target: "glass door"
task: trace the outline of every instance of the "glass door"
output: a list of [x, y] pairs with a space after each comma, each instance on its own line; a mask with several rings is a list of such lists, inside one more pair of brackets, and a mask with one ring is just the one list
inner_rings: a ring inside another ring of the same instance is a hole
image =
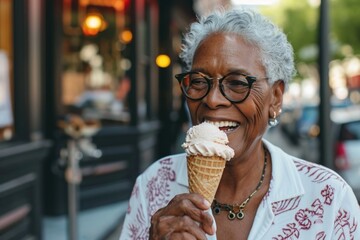
[[132, 67], [132, 63], [129, 59], [130, 49], [130, 44], [133, 40], [133, 34], [129, 26], [129, 0], [110, 0], [106, 1], [90, 0], [86, 1], [78, 0], [63, 0], [62, 30], [61, 91], [61, 103], [63, 107], [60, 115], [73, 114], [79, 114], [86, 119], [96, 119], [108, 122], [127, 123], [130, 121], [130, 117], [127, 98], [131, 85], [127, 72]]

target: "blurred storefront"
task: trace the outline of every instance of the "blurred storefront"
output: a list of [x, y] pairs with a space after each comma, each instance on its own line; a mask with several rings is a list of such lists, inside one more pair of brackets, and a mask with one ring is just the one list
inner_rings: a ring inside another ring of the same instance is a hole
[[[173, 152], [176, 135], [184, 121], [183, 100], [173, 77], [174, 73], [182, 70], [177, 58], [181, 43], [180, 38], [184, 29], [194, 18], [191, 1], [139, 0], [59, 0], [49, 1], [1, 0], [0, 5], [0, 186], [0, 239], [41, 238], [41, 219], [43, 215], [62, 215], [67, 213], [67, 184], [72, 178], [66, 175], [71, 154], [68, 143], [75, 139], [79, 164], [79, 202], [80, 210], [128, 199], [136, 176], [157, 158]], [[170, 57], [170, 65], [156, 65], [155, 59], [160, 53]]]

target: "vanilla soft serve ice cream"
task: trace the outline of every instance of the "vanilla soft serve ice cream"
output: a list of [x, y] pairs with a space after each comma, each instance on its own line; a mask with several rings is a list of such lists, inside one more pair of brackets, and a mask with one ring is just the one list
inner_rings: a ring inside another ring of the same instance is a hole
[[215, 156], [219, 156], [227, 161], [234, 157], [234, 150], [228, 146], [228, 139], [226, 133], [222, 131], [216, 126], [207, 122], [203, 122], [202, 124], [196, 125], [189, 129], [186, 136], [185, 141], [182, 145], [187, 155]]

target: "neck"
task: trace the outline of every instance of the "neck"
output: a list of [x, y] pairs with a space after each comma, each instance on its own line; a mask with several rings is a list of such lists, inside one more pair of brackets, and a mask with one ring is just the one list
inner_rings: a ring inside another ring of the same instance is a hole
[[[239, 202], [243, 200], [249, 196], [254, 190], [258, 184], [264, 169], [264, 160], [266, 152], [261, 146], [261, 151], [256, 151], [256, 154], [252, 154], [249, 158], [239, 160], [233, 163], [228, 164], [225, 169], [216, 195], [216, 199], [220, 201], [231, 202]], [[266, 165], [268, 165], [265, 170], [266, 175], [270, 174], [269, 171], [269, 158]]]

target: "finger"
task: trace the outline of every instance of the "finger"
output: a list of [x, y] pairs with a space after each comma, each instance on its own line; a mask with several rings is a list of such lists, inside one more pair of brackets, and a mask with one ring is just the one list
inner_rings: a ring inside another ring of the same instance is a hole
[[214, 219], [210, 214], [208, 211], [203, 211], [201, 216], [201, 220], [198, 222], [200, 222], [200, 226], [206, 233], [210, 235], [214, 235], [216, 232], [216, 224]]
[[163, 208], [159, 214], [160, 215], [165, 215], [180, 216], [187, 215], [194, 219], [194, 220], [199, 222], [204, 218], [203, 213], [203, 211], [210, 209], [210, 205], [201, 195], [197, 194], [181, 194], [174, 197], [165, 208]]
[[182, 232], [184, 233], [175, 233], [171, 234], [171, 236], [167, 239], [176, 240], [185, 240], [183, 239], [190, 240], [197, 240], [196, 237], [195, 237], [192, 235], [186, 232]]
[[195, 221], [198, 222], [205, 232], [211, 235], [215, 233], [214, 224], [214, 220], [212, 216], [207, 212], [210, 210], [202, 210], [196, 207], [190, 202], [186, 200], [183, 201], [179, 203], [179, 208], [183, 211], [185, 216], [188, 216]]
[[180, 217], [168, 216], [159, 216], [156, 221], [153, 218], [150, 230], [150, 235], [159, 236], [163, 235], [166, 233], [173, 232], [186, 231], [191, 233], [199, 237], [203, 236], [204, 233], [211, 235], [214, 235], [216, 232], [215, 222], [209, 213], [203, 211], [203, 220], [196, 222], [188, 216], [185, 215]]
[[[171, 200], [168, 206], [158, 210], [151, 218], [151, 225], [150, 232], [152, 236], [157, 236], [166, 234], [166, 233], [179, 231], [182, 229], [176, 227], [173, 222], [174, 217], [182, 217], [186, 216], [193, 221], [192, 223], [187, 225], [195, 224], [197, 229], [200, 229], [208, 234], [214, 234], [213, 223], [214, 221], [210, 214], [204, 210], [198, 207], [199, 206], [204, 208], [208, 207], [202, 196], [198, 194], [187, 194], [179, 194]], [[161, 226], [159, 225], [161, 222]]]
[[[186, 236], [190, 235], [194, 237], [194, 239], [206, 239], [206, 236], [204, 231], [200, 228], [199, 224], [192, 220], [190, 217], [186, 216], [182, 216], [180, 217], [161, 217], [159, 220], [157, 232], [161, 239], [162, 239], [164, 235], [166, 240], [170, 235], [172, 240], [173, 239], [173, 235], [177, 236], [177, 237], [186, 235]], [[187, 238], [182, 238], [185, 239], [189, 239]]]
[[169, 205], [174, 203], [179, 202], [184, 199], [186, 199], [190, 201], [193, 205], [200, 209], [205, 210], [209, 209], [211, 207], [211, 203], [210, 203], [201, 195], [197, 193], [183, 193], [185, 194], [180, 194], [175, 196], [170, 202]]

